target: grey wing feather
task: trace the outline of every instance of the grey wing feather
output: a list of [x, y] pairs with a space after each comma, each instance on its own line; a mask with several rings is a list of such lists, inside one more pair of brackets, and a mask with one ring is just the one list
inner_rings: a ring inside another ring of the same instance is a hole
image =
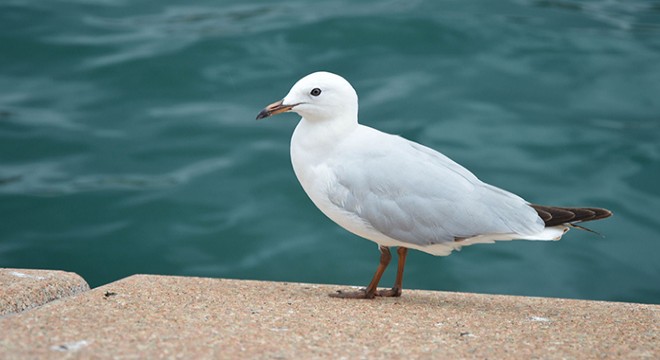
[[[329, 191], [329, 200], [344, 210], [356, 215], [374, 229], [393, 239], [419, 245], [430, 245], [485, 234], [533, 234], [543, 230], [543, 222], [532, 208], [520, 197], [482, 182], [470, 172], [447, 157], [431, 149], [396, 136], [388, 135], [393, 146], [376, 149], [333, 166], [338, 181]], [[348, 160], [352, 157], [341, 157]]]

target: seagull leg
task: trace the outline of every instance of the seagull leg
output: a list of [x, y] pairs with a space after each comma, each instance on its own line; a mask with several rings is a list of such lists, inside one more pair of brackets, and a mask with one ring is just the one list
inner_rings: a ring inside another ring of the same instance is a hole
[[[380, 261], [375, 274], [370, 283], [365, 290], [361, 290], [352, 292], [344, 292], [340, 290], [335, 293], [331, 293], [330, 297], [340, 298], [361, 299], [373, 299], [377, 294], [377, 287], [380, 280], [392, 257], [389, 248], [384, 246], [379, 246], [379, 251], [381, 252]], [[399, 276], [397, 274], [397, 281], [399, 280]]]
[[384, 297], [397, 297], [401, 296], [402, 291], [402, 287], [403, 273], [408, 249], [404, 247], [398, 247], [397, 251], [399, 259], [398, 260], [398, 266], [397, 273], [394, 285], [392, 289], [382, 290], [378, 291], [376, 295]]

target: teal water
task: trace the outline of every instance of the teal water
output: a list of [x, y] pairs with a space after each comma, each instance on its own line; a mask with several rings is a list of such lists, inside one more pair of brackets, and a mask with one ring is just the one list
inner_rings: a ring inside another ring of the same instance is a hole
[[[660, 4], [652, 1], [337, 1], [195, 1], [185, 5], [172, 1], [3, 1], [0, 5], [0, 267], [52, 268], [78, 272], [94, 287], [136, 273], [144, 273], [367, 285], [379, 258], [374, 244], [351, 235], [329, 221], [310, 202], [293, 176], [287, 146], [298, 117], [289, 114], [258, 122], [253, 119], [266, 104], [282, 98], [297, 79], [319, 69], [341, 74], [354, 84], [360, 96], [361, 122], [436, 148], [472, 170], [481, 179], [517, 193], [532, 202], [551, 205], [587, 205], [607, 207], [615, 212], [614, 218], [590, 224], [605, 237], [573, 230], [559, 242], [513, 242], [472, 246], [443, 259], [414, 251], [408, 259], [404, 287], [412, 288], [660, 303]], [[384, 277], [383, 286], [391, 285], [392, 270]]]

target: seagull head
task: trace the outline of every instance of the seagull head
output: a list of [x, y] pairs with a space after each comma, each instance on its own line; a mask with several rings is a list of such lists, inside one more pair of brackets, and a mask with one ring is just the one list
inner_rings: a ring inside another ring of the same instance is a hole
[[314, 121], [321, 121], [339, 119], [345, 119], [349, 121], [357, 121], [358, 103], [357, 93], [348, 81], [338, 75], [327, 72], [315, 72], [304, 77], [295, 83], [287, 95], [281, 100], [269, 105], [258, 114], [257, 120], [285, 112], [295, 112], [307, 120]]

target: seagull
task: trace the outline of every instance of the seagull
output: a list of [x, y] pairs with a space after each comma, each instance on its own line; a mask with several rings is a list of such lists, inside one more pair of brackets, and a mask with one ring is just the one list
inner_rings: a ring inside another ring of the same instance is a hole
[[[265, 107], [257, 116], [257, 120], [286, 112], [294, 112], [302, 117], [292, 135], [290, 147], [291, 162], [296, 176], [309, 198], [326, 216], [348, 231], [378, 244], [381, 260], [368, 287], [355, 291], [338, 291], [329, 296], [340, 298], [368, 299], [401, 296], [405, 262], [408, 249], [414, 249], [438, 256], [445, 256], [468, 245], [494, 242], [498, 240], [558, 240], [572, 227], [588, 230], [577, 223], [606, 218], [613, 214], [607, 209], [591, 207], [560, 207], [531, 204], [515, 194], [480, 181], [473, 173], [444, 155], [424, 145], [362, 125], [358, 123], [358, 96], [351, 84], [341, 76], [327, 72], [315, 72], [297, 81], [284, 98]], [[397, 247], [398, 267], [394, 285], [391, 289], [378, 289], [378, 284], [392, 257], [390, 247]]]

